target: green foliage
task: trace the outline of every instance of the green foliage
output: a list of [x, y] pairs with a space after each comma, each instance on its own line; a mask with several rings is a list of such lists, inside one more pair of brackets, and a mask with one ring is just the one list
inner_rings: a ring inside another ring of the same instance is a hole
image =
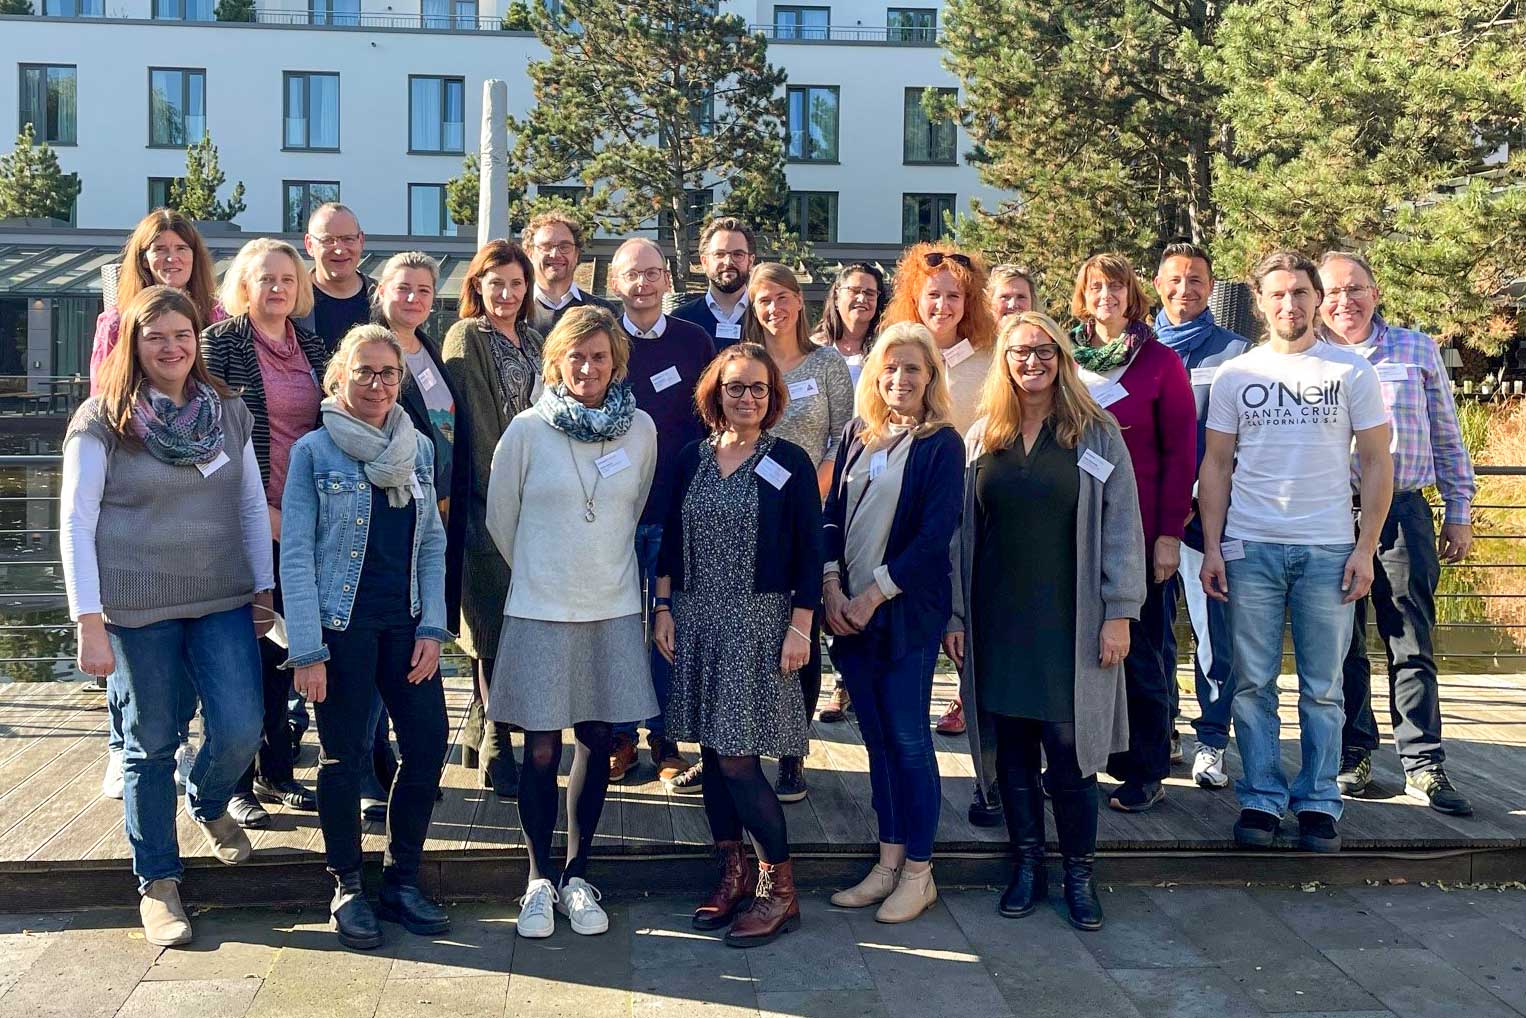
[[[475, 153], [469, 153], [464, 160], [461, 174], [446, 181], [445, 186], [447, 208], [453, 222], [459, 225], [476, 225], [478, 218], [480, 194], [480, 169], [479, 156]], [[511, 173], [507, 189], [510, 233], [517, 234], [527, 220], [529, 214], [523, 190], [515, 185], [515, 178]]]
[[255, 22], [256, 10], [255, 0], [218, 0], [214, 13], [216, 20], [226, 22]]
[[35, 14], [30, 0], [0, 0], [0, 15], [30, 15]]
[[579, 212], [613, 234], [661, 225], [677, 249], [671, 268], [680, 284], [694, 261], [703, 212], [692, 204], [694, 192], [713, 188], [723, 209], [747, 213], [765, 238], [784, 234], [784, 74], [768, 63], [765, 37], [747, 31], [744, 19], [683, 0], [565, 0], [555, 12], [538, 3], [529, 6], [529, 20], [548, 56], [529, 65], [535, 100], [527, 119], [509, 121], [516, 142], [511, 160], [517, 188], [575, 180], [590, 188]]
[[46, 142], [36, 143], [32, 124], [23, 124], [13, 150], [0, 158], [0, 218], [50, 218], [67, 221], [74, 202], [82, 188], [77, 175], [63, 172], [53, 149]]
[[501, 22], [501, 30], [508, 31], [528, 31], [532, 29], [529, 7], [526, 3], [516, 0], [508, 5]]
[[171, 184], [168, 205], [194, 220], [205, 221], [231, 221], [247, 208], [243, 200], [245, 189], [242, 182], [236, 183], [227, 202], [217, 200], [217, 193], [227, 179], [219, 167], [218, 150], [208, 134], [200, 141], [188, 147], [186, 151], [186, 174]]

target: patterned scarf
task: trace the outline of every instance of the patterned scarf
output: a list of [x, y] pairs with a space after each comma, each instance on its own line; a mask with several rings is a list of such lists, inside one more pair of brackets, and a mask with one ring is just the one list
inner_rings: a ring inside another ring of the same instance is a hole
[[1153, 337], [1153, 331], [1143, 322], [1129, 321], [1123, 334], [1116, 339], [1095, 347], [1090, 344], [1095, 332], [1095, 323], [1088, 319], [1072, 331], [1075, 360], [1079, 366], [1100, 374], [1127, 364], [1142, 345]]
[[569, 394], [565, 384], [561, 383], [545, 388], [535, 406], [537, 413], [553, 427], [579, 442], [601, 442], [621, 437], [627, 433], [632, 423], [636, 405], [633, 389], [628, 382], [616, 382], [609, 386], [602, 406], [595, 408], [586, 407]]
[[155, 458], [170, 465], [198, 465], [210, 462], [223, 452], [222, 400], [211, 387], [199, 382], [190, 382], [187, 388], [190, 397], [184, 406], [177, 406], [169, 397], [145, 388], [133, 406], [130, 425], [134, 434]]

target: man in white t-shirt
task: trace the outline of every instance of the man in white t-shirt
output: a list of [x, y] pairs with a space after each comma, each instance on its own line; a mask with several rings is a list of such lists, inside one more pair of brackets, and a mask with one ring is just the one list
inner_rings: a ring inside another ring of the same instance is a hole
[[[1233, 835], [1241, 847], [1270, 847], [1288, 807], [1297, 815], [1301, 850], [1332, 852], [1340, 849], [1341, 795], [1337, 783], [1343, 720], [1343, 660], [1353, 628], [1354, 602], [1366, 594], [1373, 580], [1373, 558], [1393, 491], [1388, 418], [1377, 373], [1364, 358], [1318, 339], [1315, 330], [1322, 291], [1317, 268], [1303, 255], [1281, 251], [1263, 259], [1251, 276], [1258, 311], [1269, 327], [1268, 341], [1220, 367], [1211, 386], [1199, 495], [1205, 546], [1200, 578], [1207, 596], [1229, 604], [1237, 684], [1231, 711], [1244, 774], [1235, 787], [1242, 811]], [[1302, 762], [1291, 786], [1281, 765], [1277, 681], [1282, 661], [1284, 620], [1290, 616], [1298, 680]], [[1352, 543], [1351, 459], [1353, 445], [1362, 465], [1359, 537]]]

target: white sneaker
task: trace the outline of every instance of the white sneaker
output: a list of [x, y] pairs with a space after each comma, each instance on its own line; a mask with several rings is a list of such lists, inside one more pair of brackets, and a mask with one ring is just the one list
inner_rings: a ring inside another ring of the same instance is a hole
[[1204, 789], [1222, 789], [1228, 785], [1229, 779], [1224, 770], [1225, 750], [1199, 744], [1196, 751], [1192, 772], [1195, 783]]
[[124, 798], [123, 750], [118, 749], [108, 751], [108, 761], [101, 785], [101, 793], [103, 797], [120, 800]]
[[540, 878], [530, 882], [520, 901], [521, 910], [517, 920], [516, 931], [519, 936], [536, 939], [550, 937], [554, 931], [554, 916], [553, 905], [559, 897], [549, 879]]
[[180, 744], [175, 753], [176, 766], [174, 779], [177, 786], [182, 790], [186, 788], [191, 770], [195, 760], [197, 751], [195, 747], [189, 740]]
[[556, 910], [569, 917], [574, 932], [585, 936], [605, 933], [608, 928], [608, 917], [598, 903], [602, 896], [596, 888], [581, 878], [573, 877], [562, 887], [556, 900]]

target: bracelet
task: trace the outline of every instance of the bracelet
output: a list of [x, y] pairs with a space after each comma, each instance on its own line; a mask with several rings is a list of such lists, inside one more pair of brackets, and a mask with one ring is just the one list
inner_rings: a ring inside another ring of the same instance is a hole
[[671, 607], [672, 603], [672, 599], [671, 596], [655, 596], [653, 600], [654, 607]]
[[789, 624], [788, 627], [789, 631], [794, 633], [801, 638], [809, 643], [810, 638], [808, 634], [802, 631], [793, 624]]
[[652, 613], [655, 614], [663, 612], [667, 612], [671, 614], [671, 606], [664, 604], [658, 604], [652, 609]]

